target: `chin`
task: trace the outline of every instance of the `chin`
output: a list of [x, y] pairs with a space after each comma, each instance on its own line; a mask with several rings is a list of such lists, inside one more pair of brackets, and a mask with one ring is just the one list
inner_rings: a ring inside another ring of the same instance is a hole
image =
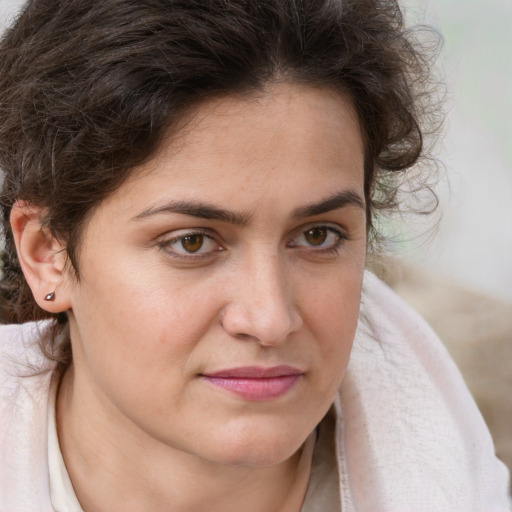
[[301, 447], [310, 433], [301, 434], [277, 427], [257, 428], [250, 428], [235, 431], [227, 429], [223, 432], [222, 439], [218, 439], [215, 445], [218, 449], [215, 458], [224, 465], [254, 467], [265, 467], [274, 466], [284, 462], [294, 455]]

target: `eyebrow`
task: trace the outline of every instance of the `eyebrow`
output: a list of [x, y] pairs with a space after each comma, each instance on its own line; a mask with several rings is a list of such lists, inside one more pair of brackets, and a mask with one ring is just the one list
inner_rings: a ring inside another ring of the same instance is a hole
[[[243, 226], [249, 224], [252, 217], [250, 213], [238, 212], [222, 209], [207, 203], [192, 201], [172, 201], [160, 206], [152, 207], [135, 216], [132, 220], [140, 220], [155, 215], [173, 213], [185, 215], [212, 220], [218, 220], [232, 224]], [[292, 214], [293, 218], [300, 219], [313, 216], [318, 215], [349, 206], [355, 206], [365, 210], [365, 202], [360, 194], [352, 190], [346, 190], [334, 194], [316, 203], [297, 208]]]
[[365, 201], [360, 194], [352, 190], [345, 190], [334, 194], [319, 202], [301, 207], [295, 210], [293, 216], [296, 218], [303, 218], [318, 215], [349, 206], [355, 206], [364, 210], [365, 208]]
[[196, 217], [206, 219], [218, 220], [236, 225], [247, 225], [252, 217], [248, 214], [235, 212], [217, 207], [206, 203], [183, 201], [171, 201], [161, 206], [153, 207], [143, 211], [131, 220], [139, 220], [154, 215], [168, 213], [174, 213]]

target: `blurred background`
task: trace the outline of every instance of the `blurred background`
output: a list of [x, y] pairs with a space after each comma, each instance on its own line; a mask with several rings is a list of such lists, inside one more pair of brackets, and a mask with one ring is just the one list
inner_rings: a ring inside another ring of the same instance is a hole
[[442, 182], [440, 188], [442, 218], [437, 236], [429, 246], [407, 252], [407, 257], [468, 287], [512, 303], [512, 29], [512, 0], [406, 0], [404, 3], [408, 19], [431, 25], [443, 35], [445, 43], [439, 61], [440, 70], [447, 83], [448, 90], [445, 135], [439, 147], [439, 156], [446, 168], [447, 181]]
[[[408, 22], [431, 25], [445, 37], [438, 64], [439, 73], [447, 85], [445, 130], [436, 153], [442, 164], [442, 179], [437, 189], [440, 200], [441, 221], [432, 237], [417, 237], [426, 231], [425, 223], [406, 221], [393, 228], [401, 240], [392, 246], [392, 255], [385, 265], [377, 266], [377, 272], [427, 319], [442, 338], [458, 364], [493, 434], [498, 454], [512, 469], [512, 13], [512, 0], [402, 0]], [[12, 21], [23, 2], [19, 0], [0, 0], [0, 31]]]

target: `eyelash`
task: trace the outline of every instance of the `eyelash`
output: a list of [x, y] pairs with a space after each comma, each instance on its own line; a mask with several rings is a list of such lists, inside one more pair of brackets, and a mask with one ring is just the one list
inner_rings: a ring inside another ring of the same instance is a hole
[[[178, 231], [179, 235], [176, 235], [169, 239], [162, 239], [158, 244], [161, 250], [162, 250], [173, 257], [184, 260], [197, 260], [201, 258], [206, 258], [224, 250], [221, 245], [217, 242], [214, 234], [206, 230], [196, 229], [190, 230], [182, 230]], [[169, 248], [174, 244], [184, 241], [186, 237], [193, 237], [196, 236], [202, 236], [204, 239], [200, 246], [197, 250], [200, 251], [204, 244], [204, 240], [213, 242], [218, 246], [217, 250], [205, 252], [193, 252], [187, 253], [183, 247], [184, 252], [180, 252]]]
[[[183, 260], [195, 261], [208, 258], [225, 250], [220, 243], [217, 242], [215, 234], [207, 230], [196, 229], [188, 230], [183, 229], [176, 232], [180, 234], [158, 241], [159, 248], [172, 257]], [[311, 224], [300, 228], [293, 237], [291, 241], [286, 244], [287, 248], [302, 250], [318, 255], [323, 255], [338, 254], [348, 238], [342, 231], [326, 224]], [[214, 243], [219, 247], [215, 250], [204, 252], [188, 252], [183, 248], [183, 252], [176, 251], [175, 249], [171, 249], [171, 245], [181, 242], [182, 244], [186, 237], [193, 237], [200, 236], [204, 238], [197, 251], [201, 250], [206, 240]], [[305, 236], [307, 232], [315, 229], [320, 230], [325, 230], [327, 238], [330, 235], [336, 237], [330, 246], [325, 247], [303, 244], [299, 244], [295, 241], [301, 237]]]
[[[348, 236], [338, 229], [332, 226], [323, 224], [313, 224], [301, 228], [298, 235], [293, 238], [291, 242], [287, 244], [288, 247], [293, 248], [299, 248], [303, 247], [307, 251], [313, 250], [315, 254], [322, 254], [326, 255], [333, 254], [338, 254], [344, 244], [348, 240]], [[326, 247], [323, 247], [311, 245], [306, 245], [302, 246], [296, 243], [297, 239], [314, 230], [324, 230], [327, 238], [330, 235], [335, 237], [335, 239], [331, 244]]]

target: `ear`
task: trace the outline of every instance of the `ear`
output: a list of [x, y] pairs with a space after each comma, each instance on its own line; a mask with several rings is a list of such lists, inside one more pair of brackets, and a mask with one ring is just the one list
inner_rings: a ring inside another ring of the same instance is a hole
[[[54, 238], [43, 226], [44, 211], [24, 201], [17, 201], [13, 206], [10, 217], [10, 221], [19, 261], [24, 275], [37, 303], [42, 309], [54, 313], [65, 311], [70, 308], [69, 294], [67, 288], [67, 284], [69, 280], [67, 265], [67, 257], [64, 245]], [[56, 294], [53, 300], [44, 300], [52, 291]]]

